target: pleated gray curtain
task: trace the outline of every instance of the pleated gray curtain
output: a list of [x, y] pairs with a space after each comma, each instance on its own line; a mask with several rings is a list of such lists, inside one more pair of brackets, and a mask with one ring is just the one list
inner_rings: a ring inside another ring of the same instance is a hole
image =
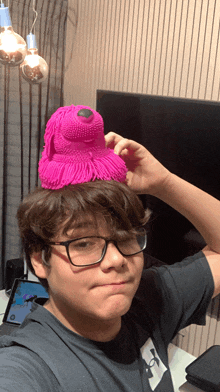
[[[36, 0], [35, 4], [38, 15], [34, 32], [36, 38], [39, 55], [45, 59], [49, 67], [48, 79], [40, 85], [31, 85], [22, 78], [19, 67], [11, 67], [0, 64], [0, 202], [2, 207], [0, 214], [0, 243], [1, 247], [0, 264], [0, 290], [4, 288], [5, 268], [7, 260], [22, 257], [21, 248], [16, 219], [16, 214], [19, 203], [29, 191], [38, 185], [38, 162], [42, 151], [44, 130], [47, 120], [58, 107], [63, 106], [63, 87], [66, 27], [68, 4], [67, 0]], [[26, 36], [30, 33], [35, 15], [33, 11], [33, 0], [10, 0], [9, 6], [13, 29], [26, 40]], [[8, 1], [4, 1], [4, 5], [8, 7]]]

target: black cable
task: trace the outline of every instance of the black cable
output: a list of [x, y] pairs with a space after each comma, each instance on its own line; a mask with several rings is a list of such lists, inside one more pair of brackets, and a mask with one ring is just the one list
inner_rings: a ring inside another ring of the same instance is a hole
[[31, 144], [32, 138], [32, 86], [30, 83], [29, 88], [29, 152], [28, 169], [28, 192], [30, 192], [31, 186], [31, 152], [32, 154], [31, 148], [32, 142]]
[[25, 2], [23, 5], [22, 16], [20, 21], [21, 25], [20, 23], [21, 30], [20, 30], [21, 32], [20, 34], [23, 38], [24, 33], [23, 28], [24, 30], [25, 24], [24, 20], [25, 8]]
[[61, 87], [60, 106], [63, 106], [64, 104], [63, 90], [64, 86], [64, 77], [65, 59], [65, 43], [64, 45], [66, 35], [67, 17], [68, 13], [66, 7], [66, 12], [64, 22], [64, 26], [63, 35], [64, 37], [62, 51], [61, 75]]
[[19, 68], [19, 96], [20, 114], [20, 152], [21, 170], [21, 182], [20, 180], [21, 186], [21, 200], [23, 200], [24, 192], [24, 187], [23, 180], [24, 174], [24, 170], [23, 147], [23, 115], [22, 96], [22, 82], [21, 69]]
[[50, 20], [50, 24], [47, 24], [51, 27], [49, 28], [50, 34], [50, 46], [49, 57], [49, 61], [48, 68], [49, 66], [48, 78], [47, 87], [46, 104], [45, 120], [45, 124], [47, 123], [48, 119], [48, 115], [49, 109], [48, 111], [49, 103], [49, 99], [50, 81], [51, 74], [52, 56], [52, 38], [53, 40], [52, 31], [53, 19], [55, 11], [55, 7], [54, 6], [53, 11]]
[[35, 187], [39, 186], [38, 185], [38, 163], [40, 156], [41, 138], [41, 119], [42, 113], [41, 115], [42, 107], [42, 84], [39, 85], [38, 102], [38, 125], [37, 146], [36, 163], [36, 174]]
[[[55, 54], [55, 90], [56, 92], [57, 75], [57, 71], [58, 57], [59, 49], [60, 33], [60, 28], [62, 16], [62, 3], [61, 1], [61, 5], [59, 14], [60, 16], [58, 20], [58, 30], [57, 43], [56, 47], [57, 47]], [[53, 27], [55, 24], [56, 23], [53, 23]], [[52, 33], [51, 31], [51, 34], [53, 37]], [[53, 42], [52, 45], [53, 47]]]
[[4, 67], [4, 120], [3, 143], [3, 182], [2, 187], [3, 185], [2, 192], [2, 235], [1, 264], [1, 273], [3, 285], [4, 285], [5, 275], [5, 271], [4, 264], [5, 266], [6, 232], [6, 228], [7, 206], [7, 168], [8, 158], [7, 154], [8, 146], [8, 111], [9, 91], [10, 69], [6, 64]]
[[[42, 53], [43, 57], [45, 57], [45, 44], [48, 33], [47, 35], [47, 23], [45, 23], [45, 29], [43, 34], [44, 40], [43, 38]], [[49, 17], [49, 13], [50, 1], [48, 1], [46, 14], [46, 18], [45, 18], [48, 23]], [[55, 9], [55, 4], [54, 6], [54, 11]]]
[[[42, 4], [40, 12], [41, 17], [40, 18], [39, 34], [38, 37], [39, 35], [39, 42], [37, 43], [38, 45], [39, 53], [41, 56], [42, 50], [41, 38], [42, 28], [42, 24], [43, 16], [42, 18], [43, 12], [43, 8], [44, 2], [42, 2]], [[37, 8], [37, 5], [36, 6]]]

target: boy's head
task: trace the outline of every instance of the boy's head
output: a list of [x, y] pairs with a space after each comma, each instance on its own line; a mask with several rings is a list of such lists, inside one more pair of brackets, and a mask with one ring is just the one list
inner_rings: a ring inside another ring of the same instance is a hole
[[[32, 254], [44, 254], [43, 263], [50, 269], [50, 261], [52, 246], [48, 243], [59, 239], [60, 236], [70, 239], [74, 236], [74, 229], [80, 222], [93, 224], [98, 229], [100, 222], [104, 222], [111, 234], [111, 238], [117, 239], [118, 233], [135, 231], [138, 227], [143, 226], [147, 221], [147, 215], [138, 197], [126, 185], [113, 181], [98, 181], [66, 186], [63, 189], [53, 190], [38, 188], [25, 198], [19, 207], [17, 215], [19, 227], [27, 262], [28, 268], [35, 274], [31, 261]], [[48, 289], [48, 284], [46, 279], [39, 279], [46, 289]], [[86, 234], [86, 225], [84, 231]]]

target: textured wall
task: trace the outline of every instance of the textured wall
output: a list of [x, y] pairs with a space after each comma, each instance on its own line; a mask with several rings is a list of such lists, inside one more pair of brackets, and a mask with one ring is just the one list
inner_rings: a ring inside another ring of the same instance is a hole
[[69, 13], [70, 19], [68, 20], [66, 61], [68, 65], [65, 74], [65, 89], [64, 94], [65, 104], [85, 104], [96, 108], [96, 89], [123, 91], [211, 100], [219, 101], [220, 94], [219, 87], [220, 54], [219, 33], [220, 2], [216, 0], [108, 0], [69, 0]]

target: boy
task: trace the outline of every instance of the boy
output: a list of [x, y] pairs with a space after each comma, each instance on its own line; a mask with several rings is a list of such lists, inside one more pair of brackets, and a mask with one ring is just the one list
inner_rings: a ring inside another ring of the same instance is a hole
[[[125, 185], [115, 181], [96, 181], [67, 186], [58, 190], [38, 189], [24, 200], [18, 211], [18, 221], [29, 267], [49, 290], [49, 301], [38, 299], [33, 305], [33, 310], [16, 333], [0, 340], [1, 382], [0, 391], [119, 391], [173, 391], [166, 348], [179, 330], [192, 323], [204, 324], [206, 311], [212, 297], [220, 293], [220, 202], [192, 185], [182, 180], [167, 170], [142, 146], [135, 142], [111, 133], [106, 136], [106, 145], [125, 161], [128, 171]], [[135, 193], [147, 193], [158, 197], [188, 218], [200, 232], [207, 244], [206, 248], [194, 256], [171, 266], [164, 266], [143, 271], [143, 251], [146, 245], [143, 227], [147, 220], [146, 214]]]

